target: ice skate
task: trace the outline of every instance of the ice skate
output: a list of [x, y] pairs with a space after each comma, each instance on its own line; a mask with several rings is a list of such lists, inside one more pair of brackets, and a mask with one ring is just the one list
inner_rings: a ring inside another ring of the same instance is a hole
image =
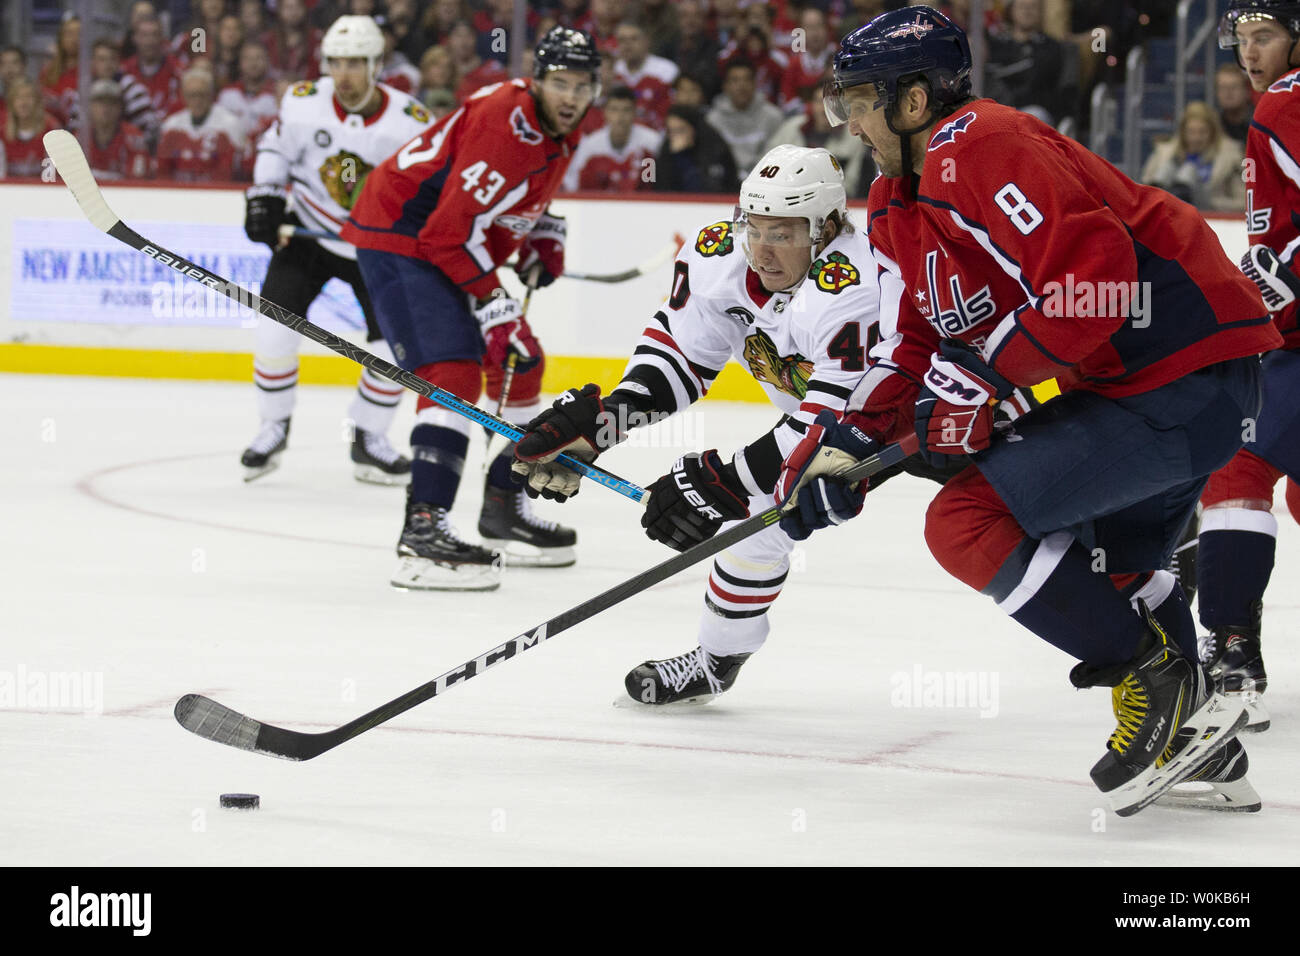
[[1228, 812], [1254, 812], [1261, 809], [1261, 799], [1246, 777], [1249, 764], [1245, 749], [1240, 740], [1233, 738], [1193, 772], [1155, 801], [1155, 806], [1212, 810]]
[[245, 467], [244, 482], [250, 482], [279, 468], [279, 457], [287, 447], [287, 440], [291, 420], [287, 418], [282, 420], [270, 421], [263, 421], [260, 430], [241, 456], [241, 464]]
[[551, 521], [540, 519], [532, 513], [526, 493], [522, 491], [508, 491], [487, 486], [477, 530], [487, 546], [496, 548], [502, 552], [507, 567], [567, 567], [576, 563], [576, 532]]
[[1260, 699], [1267, 686], [1267, 677], [1262, 656], [1260, 640], [1260, 628], [1257, 616], [1255, 625], [1247, 627], [1219, 627], [1201, 638], [1201, 658], [1208, 670], [1211, 678], [1226, 696], [1240, 699], [1245, 703], [1249, 720], [1244, 730], [1251, 732], [1262, 732], [1270, 727], [1270, 718]]
[[1217, 692], [1198, 663], [1187, 660], [1151, 616], [1144, 603], [1140, 604], [1149, 632], [1139, 646], [1137, 655], [1127, 663], [1099, 670], [1080, 663], [1069, 676], [1076, 687], [1112, 686], [1112, 700], [1118, 725], [1108, 740], [1106, 753], [1094, 766], [1089, 774], [1120, 817], [1135, 814], [1199, 768], [1242, 729], [1247, 719], [1244, 704]]
[[673, 704], [708, 703], [734, 685], [742, 664], [752, 655], [716, 656], [699, 647], [691, 651], [673, 658], [656, 661], [648, 661], [630, 671], [625, 678], [625, 687], [631, 700], [641, 704], [660, 706]]
[[503, 559], [499, 552], [468, 543], [462, 540], [450, 523], [446, 509], [419, 502], [410, 502], [408, 497], [406, 520], [397, 548], [400, 564], [390, 583], [398, 589], [423, 590], [483, 591], [499, 588]]
[[385, 435], [356, 428], [351, 446], [351, 460], [355, 463], [354, 476], [360, 482], [383, 485], [404, 485], [409, 483], [411, 466], [410, 460], [396, 451]]

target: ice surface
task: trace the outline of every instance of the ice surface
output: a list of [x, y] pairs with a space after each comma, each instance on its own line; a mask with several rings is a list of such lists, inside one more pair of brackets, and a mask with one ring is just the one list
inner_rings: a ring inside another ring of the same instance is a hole
[[[1105, 691], [1074, 692], [1066, 678], [1070, 662], [941, 571], [926, 550], [920, 532], [933, 485], [900, 477], [870, 496], [864, 517], [809, 542], [772, 613], [773, 635], [723, 699], [688, 712], [644, 712], [613, 707], [630, 666], [693, 648], [707, 564], [686, 572], [311, 762], [296, 764], [224, 748], [185, 733], [171, 717], [177, 697], [201, 691], [257, 719], [309, 731], [337, 726], [668, 556], [640, 534], [635, 503], [592, 484], [571, 504], [538, 509], [580, 529], [580, 562], [574, 569], [511, 571], [495, 594], [398, 593], [389, 588], [403, 492], [354, 482], [342, 423], [348, 390], [303, 387], [282, 469], [245, 486], [237, 456], [257, 429], [252, 385], [0, 376], [4, 553], [0, 659], [0, 738], [6, 781], [0, 789], [0, 859], [9, 864], [959, 864], [1202, 865], [1209, 859], [1292, 864], [1300, 841], [1300, 747], [1297, 743], [1300, 607], [1290, 582], [1300, 564], [1300, 531], [1281, 506], [1278, 566], [1264, 609], [1272, 730], [1246, 739], [1263, 813], [1230, 815], [1151, 808], [1126, 821], [1110, 815], [1086, 775], [1114, 724]], [[659, 444], [616, 449], [601, 464], [646, 485], [686, 448], [734, 448], [770, 427], [771, 408], [705, 402]], [[919, 675], [979, 673], [996, 707], [896, 706]], [[51, 711], [30, 681], [75, 672], [102, 678], [103, 715]], [[463, 532], [475, 529], [481, 461], [472, 457], [455, 515]], [[220, 792], [260, 793], [261, 811], [219, 810]], [[393, 438], [404, 439], [413, 407], [407, 398]]]

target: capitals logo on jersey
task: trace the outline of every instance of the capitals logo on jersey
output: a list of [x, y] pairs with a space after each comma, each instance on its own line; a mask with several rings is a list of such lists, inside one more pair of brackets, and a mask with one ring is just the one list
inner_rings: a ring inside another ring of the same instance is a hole
[[343, 209], [350, 210], [366, 178], [374, 167], [355, 153], [344, 150], [326, 159], [319, 169], [321, 181], [330, 197]]
[[695, 246], [696, 251], [704, 256], [727, 255], [733, 250], [734, 242], [731, 222], [721, 221], [705, 227], [699, 232]]
[[531, 126], [524, 114], [522, 107], [516, 106], [510, 114], [510, 122], [513, 135], [527, 145], [537, 145], [543, 141], [543, 135]]
[[988, 284], [969, 297], [964, 296], [960, 276], [956, 274], [946, 277], [947, 290], [951, 298], [951, 309], [942, 308], [941, 292], [942, 284], [938, 276], [939, 252], [931, 249], [926, 255], [925, 268], [928, 292], [919, 289], [914, 293], [918, 310], [942, 336], [957, 336], [962, 332], [993, 316], [997, 310]]
[[950, 121], [942, 127], [933, 137], [927, 151], [932, 151], [942, 146], [953, 142], [957, 134], [966, 131], [976, 119], [976, 114], [972, 111]]
[[808, 276], [820, 291], [838, 295], [843, 289], [859, 284], [860, 272], [843, 253], [835, 251], [823, 259], [817, 259], [811, 265]]
[[763, 330], [759, 329], [745, 338], [744, 356], [755, 379], [770, 384], [779, 389], [802, 400], [805, 396], [815, 363], [796, 353], [789, 356], [781, 356], [774, 342]]

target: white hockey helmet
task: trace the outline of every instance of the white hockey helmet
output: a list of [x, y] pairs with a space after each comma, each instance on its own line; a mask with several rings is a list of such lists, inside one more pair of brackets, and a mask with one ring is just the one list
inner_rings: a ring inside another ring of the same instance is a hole
[[800, 147], [786, 144], [775, 147], [762, 157], [741, 185], [737, 221], [743, 221], [749, 215], [802, 218], [808, 221], [810, 240], [815, 247], [821, 237], [823, 228], [832, 212], [837, 213], [841, 224], [846, 223], [847, 200], [842, 166], [827, 149]]
[[361, 57], [378, 61], [383, 58], [385, 47], [384, 37], [378, 25], [372, 17], [361, 15], [344, 15], [335, 20], [323, 37], [320, 49], [323, 58], [344, 58]]
[[323, 37], [320, 48], [322, 61], [328, 71], [328, 60], [334, 59], [364, 58], [367, 62], [367, 87], [359, 102], [355, 104], [342, 103], [349, 111], [358, 109], [371, 99], [385, 52], [385, 39], [376, 21], [371, 16], [357, 15], [344, 15], [336, 19]]

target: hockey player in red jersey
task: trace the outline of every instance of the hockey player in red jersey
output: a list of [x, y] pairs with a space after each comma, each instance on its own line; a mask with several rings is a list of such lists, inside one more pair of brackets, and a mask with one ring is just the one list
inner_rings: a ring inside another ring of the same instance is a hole
[[[793, 507], [782, 523], [796, 537], [856, 514], [864, 492], [827, 478], [885, 443], [914, 433], [927, 460], [968, 453], [973, 463], [945, 485], [927, 511], [926, 542], [941, 565], [1039, 636], [1081, 662], [1070, 673], [1076, 687], [1110, 687], [1118, 725], [1090, 775], [1120, 815], [1133, 814], [1187, 777], [1213, 786], [1164, 798], [1225, 809], [1256, 809], [1259, 799], [1245, 779], [1246, 754], [1235, 736], [1246, 719], [1244, 707], [1214, 691], [1197, 661], [1195, 625], [1181, 589], [1164, 567], [1209, 475], [1242, 447], [1242, 422], [1258, 414], [1259, 354], [1281, 343], [1257, 290], [1222, 254], [1213, 233], [1194, 210], [1155, 189], [1138, 186], [1080, 145], [1023, 113], [970, 95], [970, 55], [964, 32], [930, 7], [912, 7], [879, 16], [841, 41], [827, 111], [868, 145], [882, 173], [869, 194], [869, 233], [879, 268], [882, 338], [840, 424], [825, 416], [786, 460], [781, 489]], [[1064, 394], [1019, 419], [1010, 435], [993, 432], [991, 408], [1014, 389], [1055, 377]]]
[[1200, 621], [1210, 633], [1203, 643], [1211, 674], [1230, 693], [1243, 695], [1251, 715], [1247, 730], [1266, 730], [1270, 720], [1259, 698], [1268, 685], [1261, 647], [1263, 597], [1274, 565], [1277, 523], [1271, 512], [1274, 487], [1282, 476], [1300, 477], [1300, 342], [1296, 298], [1300, 284], [1293, 272], [1300, 240], [1300, 116], [1300, 3], [1274, 0], [1233, 0], [1220, 25], [1219, 46], [1233, 50], [1260, 97], [1247, 135], [1246, 158], [1247, 211], [1246, 230], [1251, 245], [1241, 264], [1244, 272], [1258, 283], [1285, 345], [1264, 357], [1261, 375], [1263, 407], [1246, 445], [1226, 466], [1212, 475], [1203, 495], [1197, 564]]
[[[557, 26], [544, 36], [535, 51], [535, 76], [485, 88], [371, 172], [341, 236], [358, 247], [358, 261], [373, 298], [379, 324], [392, 347], [398, 364], [469, 402], [477, 401], [486, 371], [489, 396], [498, 397], [504, 365], [512, 352], [518, 358], [507, 415], [525, 421], [537, 411], [544, 354], [517, 302], [506, 294], [495, 272], [515, 252], [521, 277], [540, 268], [538, 286], [546, 286], [563, 272], [565, 222], [546, 211], [577, 146], [579, 125], [598, 91], [599, 56], [589, 34]], [[470, 421], [420, 398], [412, 437], [412, 477], [405, 524], [397, 547], [401, 561], [393, 585], [421, 589], [486, 590], [498, 587], [503, 553], [462, 541], [448, 519], [460, 480], [471, 431]], [[573, 564], [574, 532], [532, 517], [525, 494], [510, 479], [511, 446], [491, 463], [479, 524], [479, 535], [506, 548], [505, 560], [542, 567]]]

